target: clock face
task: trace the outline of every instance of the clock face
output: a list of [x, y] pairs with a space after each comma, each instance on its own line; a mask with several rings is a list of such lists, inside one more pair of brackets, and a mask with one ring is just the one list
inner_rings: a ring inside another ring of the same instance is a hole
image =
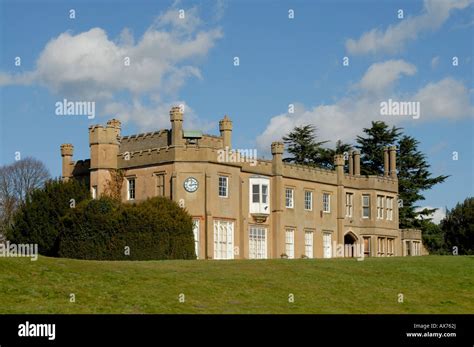
[[198, 188], [198, 181], [193, 177], [188, 177], [184, 182], [184, 187], [187, 192], [195, 192]]

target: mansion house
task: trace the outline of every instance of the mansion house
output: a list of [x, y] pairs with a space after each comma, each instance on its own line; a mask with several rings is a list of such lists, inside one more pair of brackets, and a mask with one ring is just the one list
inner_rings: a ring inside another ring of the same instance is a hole
[[[421, 231], [412, 229], [400, 230], [398, 214], [398, 184], [396, 168], [396, 147], [381, 148], [384, 154], [384, 176], [366, 176], [360, 174], [360, 152], [352, 151], [345, 159], [341, 154], [334, 157], [334, 171], [283, 162], [284, 145], [280, 141], [271, 144], [272, 160], [246, 160], [245, 155], [231, 149], [232, 122], [226, 115], [219, 123], [220, 136], [204, 135], [200, 132], [183, 130], [183, 113], [179, 107], [173, 107], [170, 112], [171, 128], [137, 135], [121, 135], [121, 122], [114, 119], [108, 121], [106, 125], [94, 125], [89, 128], [90, 159], [73, 161], [73, 147], [70, 143], [61, 145], [63, 181], [73, 178], [85, 179], [94, 198], [102, 195], [113, 170], [121, 169], [125, 176], [121, 191], [123, 201], [138, 201], [157, 196], [165, 196], [175, 201], [192, 215], [196, 255], [200, 259], [328, 258], [335, 257], [378, 257], [422, 255]], [[349, 172], [344, 171], [345, 163]]]

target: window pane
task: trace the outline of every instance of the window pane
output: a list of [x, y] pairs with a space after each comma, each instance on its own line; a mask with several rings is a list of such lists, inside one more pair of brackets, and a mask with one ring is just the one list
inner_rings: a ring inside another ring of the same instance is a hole
[[256, 184], [252, 185], [252, 202], [255, 203], [259, 203], [260, 201], [260, 186]]
[[262, 203], [266, 204], [267, 203], [268, 193], [268, 186], [266, 185], [262, 185]]

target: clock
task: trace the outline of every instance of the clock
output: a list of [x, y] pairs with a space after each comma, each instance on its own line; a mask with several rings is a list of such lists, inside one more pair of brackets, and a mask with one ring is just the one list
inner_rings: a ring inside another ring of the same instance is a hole
[[184, 187], [187, 192], [195, 192], [198, 188], [198, 181], [193, 177], [188, 177], [184, 182]]

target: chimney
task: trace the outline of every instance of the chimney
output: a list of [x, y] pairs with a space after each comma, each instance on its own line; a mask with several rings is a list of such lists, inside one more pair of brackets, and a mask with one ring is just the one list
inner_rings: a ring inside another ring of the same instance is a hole
[[384, 147], [383, 149], [384, 159], [384, 176], [387, 177], [389, 176], [389, 169], [390, 171], [389, 164], [389, 151], [388, 147]]
[[349, 169], [349, 174], [351, 177], [354, 173], [354, 164], [353, 155], [353, 151], [351, 151], [353, 150], [349, 151], [349, 161], [348, 165]]
[[229, 147], [227, 148], [231, 149], [231, 145], [232, 127], [232, 122], [229, 117], [226, 114], [223, 119], [219, 121], [219, 126], [221, 137], [223, 138], [224, 148]]
[[360, 153], [359, 151], [355, 151], [353, 152], [354, 170], [354, 175], [356, 176], [360, 175]]
[[61, 154], [62, 160], [62, 180], [64, 181], [68, 181], [72, 176], [72, 159], [74, 150], [74, 146], [71, 144], [62, 144], [60, 147]]
[[173, 106], [170, 111], [171, 133], [171, 145], [174, 146], [181, 145], [184, 143], [183, 134], [183, 113], [181, 109], [181, 107], [177, 106]]
[[392, 146], [390, 147], [389, 148], [389, 157], [390, 177], [394, 179], [398, 178], [397, 177], [396, 166], [396, 150], [397, 150], [396, 146]]
[[284, 144], [281, 142], [273, 142], [271, 145], [271, 152], [273, 157], [272, 160], [273, 170], [273, 174], [281, 176], [283, 172], [283, 165], [282, 156], [284, 152]]

